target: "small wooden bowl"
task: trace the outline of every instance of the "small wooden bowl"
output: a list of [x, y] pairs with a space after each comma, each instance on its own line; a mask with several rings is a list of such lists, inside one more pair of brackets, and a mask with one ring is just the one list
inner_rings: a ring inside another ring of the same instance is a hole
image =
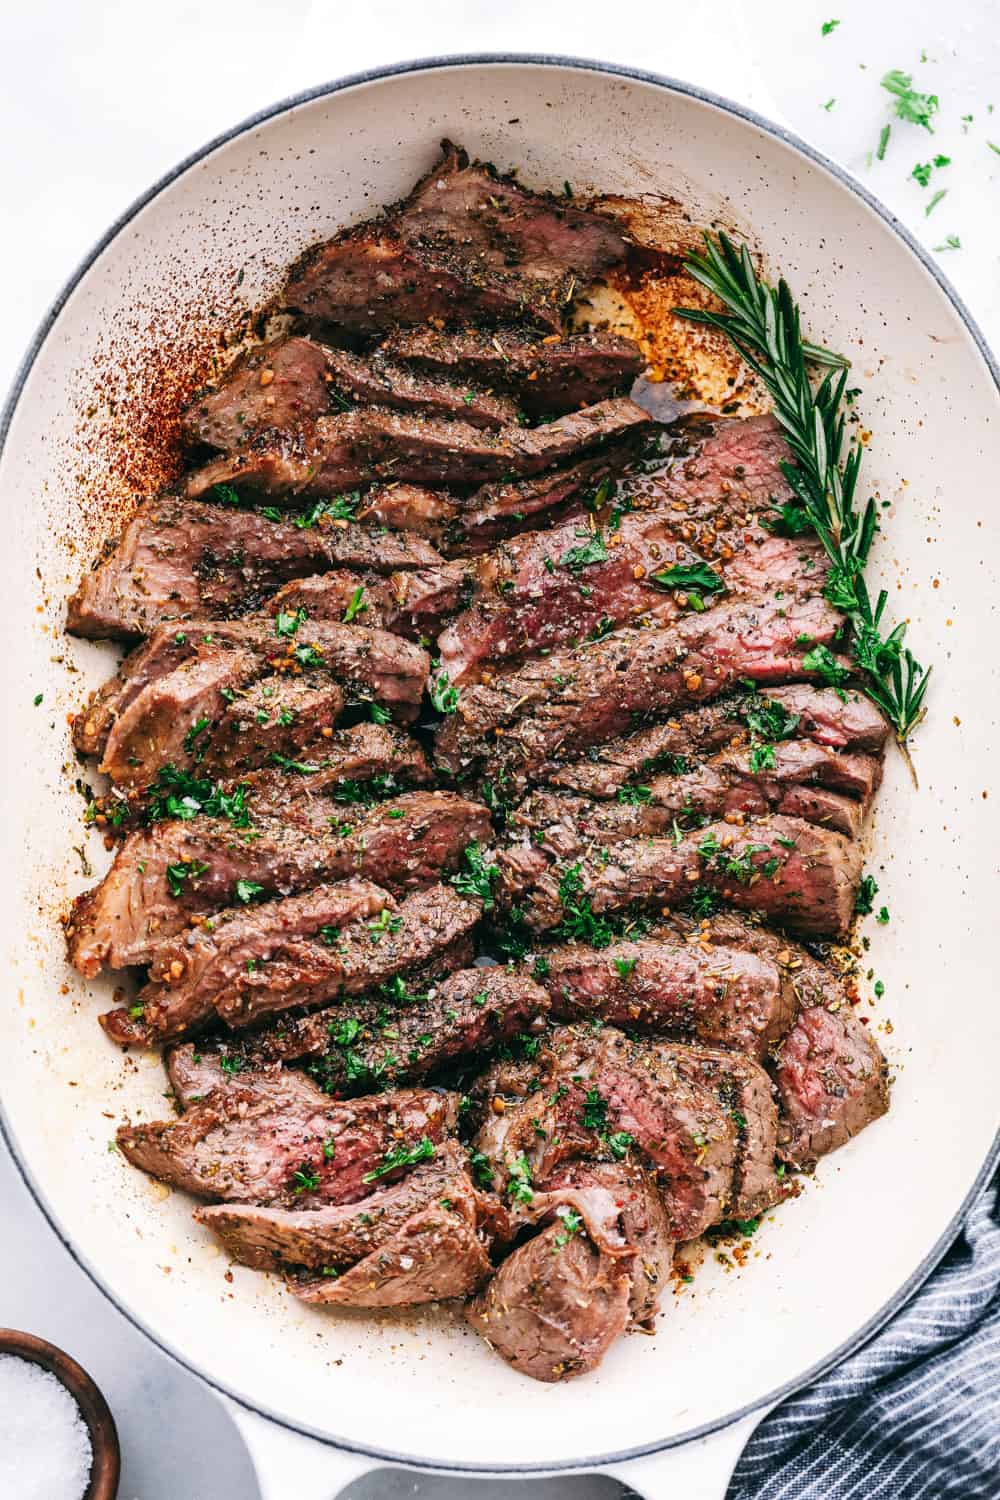
[[115, 1424], [109, 1407], [98, 1387], [84, 1369], [66, 1353], [54, 1345], [38, 1337], [12, 1329], [0, 1328], [0, 1354], [11, 1354], [36, 1363], [56, 1376], [73, 1397], [89, 1430], [93, 1453], [91, 1476], [82, 1500], [114, 1500], [118, 1492], [120, 1469], [120, 1448]]

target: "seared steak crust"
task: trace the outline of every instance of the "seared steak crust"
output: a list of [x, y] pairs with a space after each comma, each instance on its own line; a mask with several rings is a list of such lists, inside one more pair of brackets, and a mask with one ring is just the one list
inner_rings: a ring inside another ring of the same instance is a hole
[[401, 1176], [405, 1166], [380, 1172], [400, 1143], [413, 1148], [425, 1137], [433, 1144], [452, 1132], [458, 1102], [455, 1096], [424, 1089], [405, 1090], [350, 1102], [333, 1102], [304, 1076], [276, 1068], [215, 1091], [176, 1120], [121, 1127], [115, 1139], [126, 1158], [160, 1180], [212, 1201], [246, 1202], [304, 1208], [355, 1201], [366, 1196], [370, 1185], [363, 1179], [372, 1172], [382, 1182]]

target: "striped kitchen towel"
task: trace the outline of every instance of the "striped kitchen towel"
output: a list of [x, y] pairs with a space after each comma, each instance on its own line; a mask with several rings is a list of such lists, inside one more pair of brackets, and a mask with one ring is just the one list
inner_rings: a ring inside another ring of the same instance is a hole
[[936, 1271], [905, 1308], [877, 1337], [812, 1387], [790, 1397], [765, 1420], [751, 1438], [733, 1476], [726, 1500], [959, 1500], [997, 1500], [1000, 1495], [1000, 1175], [980, 1194], [960, 1235]]

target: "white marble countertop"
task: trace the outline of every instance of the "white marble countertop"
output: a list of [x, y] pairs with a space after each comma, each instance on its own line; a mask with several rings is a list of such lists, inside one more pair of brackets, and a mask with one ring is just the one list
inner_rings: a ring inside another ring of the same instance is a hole
[[[4, 155], [0, 173], [9, 222], [0, 250], [9, 296], [0, 338], [0, 388], [6, 389], [39, 320], [76, 264], [130, 201], [181, 158], [246, 115], [284, 96], [350, 72], [410, 58], [464, 52], [543, 52], [602, 58], [695, 81], [775, 115], [861, 178], [932, 250], [956, 236], [961, 247], [939, 251], [941, 262], [994, 346], [1000, 345], [1000, 252], [994, 230], [1000, 205], [1000, 36], [993, 0], [952, 0], [946, 8], [927, 0], [762, 0], [752, 9], [728, 0], [679, 15], [660, 0], [632, 0], [625, 25], [591, 0], [464, 0], [426, 0], [419, 6], [379, 0], [348, 8], [301, 0], [222, 0], [145, 5], [128, 0], [38, 0], [5, 13], [3, 60]], [[253, 1500], [257, 1489], [238, 1434], [212, 1393], [162, 1355], [126, 1322], [85, 1277], [48, 1227], [0, 1146], [0, 1189], [5, 1231], [0, 1241], [0, 1322], [46, 1335], [79, 1358], [103, 1387], [118, 1418], [124, 1454], [121, 1500]], [[914, 73], [916, 87], [940, 97], [933, 138], [914, 125], [895, 125], [883, 161], [870, 159], [890, 103], [878, 81], [890, 67]], [[513, 1485], [399, 1478], [351, 1494], [491, 1497], [511, 1494]], [[611, 1481], [525, 1481], [518, 1493], [547, 1500], [596, 1500], [622, 1493]], [[924, 189], [909, 174], [936, 154], [951, 158]], [[929, 216], [925, 211], [938, 188], [948, 190]], [[841, 23], [824, 37], [820, 23], [835, 19]]]

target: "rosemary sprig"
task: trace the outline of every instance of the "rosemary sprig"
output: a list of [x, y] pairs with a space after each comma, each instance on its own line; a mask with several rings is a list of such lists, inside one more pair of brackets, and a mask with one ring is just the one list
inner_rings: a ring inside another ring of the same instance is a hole
[[[736, 247], [724, 233], [705, 236], [705, 254], [691, 253], [685, 263], [688, 272], [727, 306], [727, 314], [679, 307], [675, 312], [690, 321], [713, 326], [726, 334], [769, 391], [794, 460], [780, 465], [796, 499], [776, 509], [775, 524], [795, 531], [814, 530], [831, 561], [824, 596], [847, 616], [853, 629], [852, 655], [863, 689], [890, 719], [901, 747], [923, 717], [930, 670], [922, 667], [904, 644], [905, 622], [882, 634], [888, 592], [882, 589], [873, 604], [863, 576], [878, 523], [874, 499], [857, 508], [855, 498], [863, 449], [852, 437], [845, 446], [845, 421], [842, 411], [849, 361], [802, 338], [799, 310], [784, 279], [775, 288], [758, 278], [746, 246]], [[809, 365], [825, 367], [826, 373], [815, 388], [809, 376]]]

